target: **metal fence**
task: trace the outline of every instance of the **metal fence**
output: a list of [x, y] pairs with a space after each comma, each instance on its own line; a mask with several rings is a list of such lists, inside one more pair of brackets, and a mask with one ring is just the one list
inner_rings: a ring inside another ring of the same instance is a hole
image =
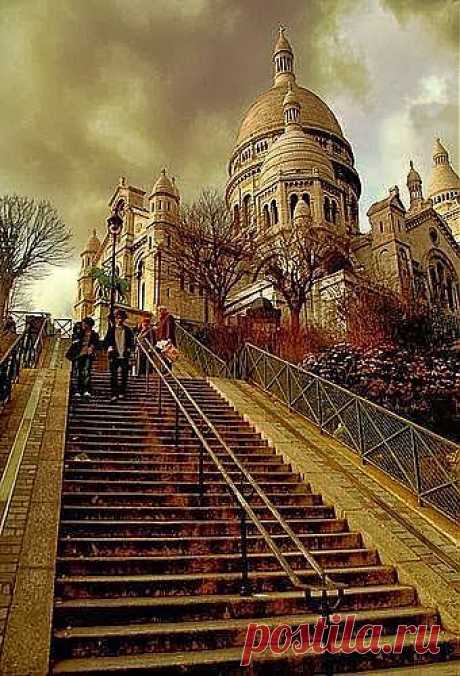
[[72, 338], [73, 320], [69, 318], [56, 318], [52, 320], [52, 331], [53, 335], [60, 335], [61, 338]]
[[287, 405], [294, 411], [309, 419], [324, 432], [332, 436], [349, 447], [361, 457], [364, 462], [374, 465], [415, 493], [420, 503], [431, 505], [452, 519], [460, 519], [460, 494], [458, 476], [460, 453], [459, 446], [343, 388], [306, 371], [246, 342], [242, 351], [235, 357], [232, 367], [234, 376], [252, 382]]
[[198, 369], [203, 375], [213, 377], [230, 377], [230, 372], [228, 367], [224, 360], [215, 355], [214, 353], [201, 343], [181, 325], [176, 323], [176, 335], [177, 345], [179, 349]]

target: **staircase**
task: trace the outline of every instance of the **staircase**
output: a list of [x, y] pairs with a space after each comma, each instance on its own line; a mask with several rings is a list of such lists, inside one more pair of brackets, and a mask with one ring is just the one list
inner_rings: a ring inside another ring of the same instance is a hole
[[[175, 408], [170, 395], [163, 392], [162, 416], [158, 414], [156, 381], [147, 397], [143, 380], [131, 378], [128, 400], [110, 403], [108, 375], [99, 370], [94, 373], [95, 396], [90, 403], [82, 400], [72, 402], [68, 425], [56, 581], [51, 673], [56, 674], [243, 674], [249, 669], [239, 666], [248, 623], [261, 622], [270, 626], [314, 624], [319, 616], [307, 606], [301, 592], [294, 589], [252, 524], [247, 525], [252, 597], [241, 596], [239, 513], [224, 481], [212, 461], [205, 458], [205, 494], [200, 503], [197, 484], [198, 444], [184, 418], [180, 420], [179, 443], [175, 445]], [[397, 570], [381, 563], [377, 552], [364, 546], [360, 533], [349, 531], [346, 523], [288, 467], [270, 446], [202, 379], [182, 379], [183, 384], [303, 542], [333, 578], [347, 584], [341, 614], [355, 613], [358, 627], [367, 623], [382, 624], [386, 637], [393, 637], [399, 624], [432, 624], [438, 621], [436, 610], [419, 605], [415, 588], [398, 583]], [[309, 655], [297, 660], [291, 656], [276, 657], [267, 652], [252, 663], [249, 674], [272, 674], [323, 673], [322, 658]], [[408, 637], [400, 655], [337, 655], [334, 670], [342, 672], [414, 663], [413, 640]], [[250, 503], [303, 581], [316, 582], [313, 572], [296, 552], [290, 552], [290, 543], [267, 508], [254, 496]], [[211, 434], [209, 441], [234, 479], [238, 478], [224, 451]], [[439, 659], [444, 659], [454, 648], [454, 638], [443, 631]]]

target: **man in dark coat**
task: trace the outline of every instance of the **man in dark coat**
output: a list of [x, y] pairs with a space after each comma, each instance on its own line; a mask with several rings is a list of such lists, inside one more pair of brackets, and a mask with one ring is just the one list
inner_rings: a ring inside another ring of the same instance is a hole
[[[125, 323], [127, 316], [126, 312], [122, 309], [117, 309], [115, 313], [115, 324], [110, 326], [107, 332], [104, 342], [104, 346], [107, 351], [109, 360], [111, 377], [111, 400], [115, 402], [118, 398], [124, 399], [126, 395], [129, 371], [129, 359], [134, 350], [135, 344], [134, 336], [133, 332]], [[119, 380], [119, 372], [121, 372], [121, 380]]]
[[90, 397], [92, 392], [91, 385], [91, 372], [93, 363], [96, 356], [96, 352], [99, 346], [99, 335], [93, 330], [94, 324], [94, 320], [90, 317], [85, 317], [82, 321], [78, 333], [75, 333], [71, 348], [74, 352], [75, 356], [74, 364], [77, 377], [77, 391], [75, 395], [77, 398], [82, 396], [86, 397]]

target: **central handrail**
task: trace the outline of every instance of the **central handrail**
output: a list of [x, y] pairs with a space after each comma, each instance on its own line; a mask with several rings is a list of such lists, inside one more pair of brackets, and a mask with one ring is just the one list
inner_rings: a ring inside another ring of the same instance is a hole
[[[190, 425], [204, 448], [215, 464], [242, 509], [256, 527], [282, 568], [288, 576], [293, 586], [302, 589], [308, 597], [314, 589], [334, 591], [341, 597], [345, 584], [334, 582], [316, 560], [310, 551], [306, 548], [240, 461], [201, 408], [190, 395], [183, 385], [172, 373], [168, 373], [169, 377], [197, 412], [239, 470], [242, 484], [244, 478], [261, 499], [263, 503], [309, 564], [321, 581], [321, 587], [316, 587], [302, 582], [272, 538], [244, 496], [238, 488], [197, 426], [195, 421], [187, 410], [168, 380], [151, 355], [153, 352], [163, 369], [168, 368], [160, 355], [146, 338], [138, 339], [137, 343], [158, 376], [160, 387], [163, 383], [170, 393], [176, 405]], [[149, 376], [149, 368], [147, 368], [147, 380]]]

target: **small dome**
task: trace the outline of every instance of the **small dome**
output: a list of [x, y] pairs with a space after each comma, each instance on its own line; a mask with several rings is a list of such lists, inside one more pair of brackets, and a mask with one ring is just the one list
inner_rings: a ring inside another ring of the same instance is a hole
[[311, 218], [311, 210], [309, 205], [303, 199], [299, 199], [295, 207], [293, 216], [294, 220], [302, 218]]
[[271, 146], [262, 164], [260, 176], [261, 185], [265, 184], [278, 177], [280, 173], [286, 174], [313, 173], [317, 170], [319, 176], [331, 180], [335, 179], [332, 165], [329, 159], [318, 143], [306, 135], [301, 129], [295, 128], [287, 131], [278, 138]]
[[414, 168], [413, 162], [411, 159], [410, 164], [410, 169], [407, 178], [407, 185], [409, 185], [415, 183], [421, 183], [421, 178], [419, 174]]
[[435, 158], [443, 155], [448, 157], [448, 153], [447, 151], [442, 144], [440, 140], [440, 138], [437, 138], [434, 143], [433, 150], [433, 159], [436, 159]]
[[101, 242], [98, 237], [96, 229], [93, 229], [92, 233], [89, 238], [85, 248], [84, 253], [96, 253], [99, 249], [101, 245]]
[[163, 194], [165, 193], [174, 196], [175, 194], [173, 185], [166, 173], [166, 169], [163, 168], [161, 172], [159, 177], [153, 186], [151, 196], [159, 193]]
[[441, 143], [439, 139], [436, 139], [433, 152], [433, 165], [428, 190], [428, 196], [432, 197], [440, 193], [460, 190], [460, 178], [451, 166], [448, 153]]
[[284, 34], [285, 30], [284, 26], [279, 28], [279, 33], [277, 41], [275, 45], [274, 52], [274, 56], [282, 51], [287, 51], [292, 53], [292, 49], [290, 44]]

